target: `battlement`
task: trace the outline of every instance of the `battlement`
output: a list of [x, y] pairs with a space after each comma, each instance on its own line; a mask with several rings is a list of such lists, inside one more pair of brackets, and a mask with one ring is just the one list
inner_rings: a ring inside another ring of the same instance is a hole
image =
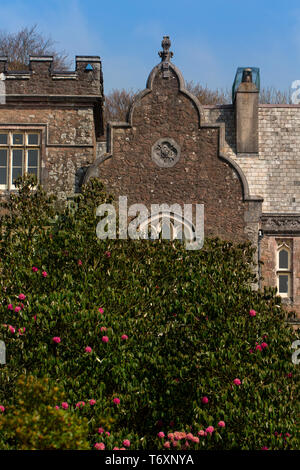
[[30, 56], [28, 65], [25, 71], [10, 71], [7, 67], [8, 57], [0, 57], [0, 73], [2, 78], [5, 82], [6, 97], [8, 98], [17, 95], [29, 96], [33, 95], [42, 97], [40, 95], [53, 96], [59, 95], [66, 96], [92, 96], [103, 97], [103, 81], [101, 60], [99, 56], [76, 56], [75, 61], [76, 65], [74, 71], [56, 71], [53, 67], [53, 56]]

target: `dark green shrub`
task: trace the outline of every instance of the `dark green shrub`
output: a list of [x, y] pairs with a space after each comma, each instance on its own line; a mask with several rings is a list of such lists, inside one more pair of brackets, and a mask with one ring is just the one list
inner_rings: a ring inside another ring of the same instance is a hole
[[[251, 270], [253, 251], [249, 244], [236, 245], [216, 239], [207, 240], [202, 250], [195, 252], [185, 250], [183, 245], [166, 241], [98, 240], [95, 233], [97, 222], [95, 209], [99, 203], [110, 201], [98, 180], [93, 180], [78, 199], [76, 211], [64, 210], [48, 226], [33, 217], [36, 235], [27, 245], [18, 237], [11, 237], [9, 246], [5, 242], [10, 232], [18, 233], [18, 224], [4, 224], [6, 238], [2, 240], [0, 252], [2, 274], [1, 279], [2, 302], [0, 309], [1, 336], [7, 346], [7, 365], [1, 367], [0, 403], [7, 408], [13, 405], [13, 391], [16, 379], [22, 371], [38, 377], [48, 376], [61, 387], [72, 410], [89, 421], [88, 439], [91, 447], [102, 441], [107, 448], [121, 447], [124, 439], [130, 440], [133, 449], [162, 447], [165, 440], [157, 437], [157, 432], [184, 431], [196, 434], [212, 425], [216, 430], [190, 445], [197, 449], [297, 449], [297, 390], [298, 370], [291, 360], [291, 346], [298, 334], [285, 324], [285, 313], [273, 288], [258, 293], [250, 288], [254, 278]], [[45, 199], [41, 194], [43, 210], [39, 209], [39, 196], [33, 197], [32, 204], [37, 206], [35, 213], [47, 214]], [[110, 433], [98, 435], [99, 427]], [[75, 404], [83, 400], [86, 405], [79, 408]], [[17, 298], [21, 292], [27, 297], [21, 301]], [[217, 427], [220, 421], [225, 421], [225, 428]], [[241, 385], [234, 385], [235, 378], [241, 379]], [[120, 405], [113, 404], [114, 398], [120, 398]], [[22, 304], [21, 310], [15, 313], [15, 306]], [[102, 342], [102, 336], [108, 336], [109, 342]], [[250, 310], [256, 310], [256, 316], [250, 316]], [[208, 398], [208, 403], [201, 403], [204, 396]], [[52, 340], [56, 337], [61, 338], [58, 344]], [[255, 349], [265, 342], [267, 347]], [[91, 399], [97, 402], [93, 405], [88, 404]], [[14, 310], [7, 310], [11, 303]], [[9, 325], [15, 328], [14, 334]]]

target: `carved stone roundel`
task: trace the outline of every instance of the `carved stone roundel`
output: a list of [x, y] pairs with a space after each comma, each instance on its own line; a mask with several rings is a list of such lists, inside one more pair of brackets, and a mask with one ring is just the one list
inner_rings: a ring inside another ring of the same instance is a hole
[[157, 141], [152, 147], [152, 160], [159, 166], [165, 168], [174, 166], [178, 161], [180, 157], [180, 147], [174, 139], [166, 137], [167, 138], [162, 138]]

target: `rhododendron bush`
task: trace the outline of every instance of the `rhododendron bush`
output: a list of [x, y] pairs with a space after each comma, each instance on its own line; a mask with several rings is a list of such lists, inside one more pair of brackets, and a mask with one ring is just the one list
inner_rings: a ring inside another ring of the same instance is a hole
[[[236, 245], [216, 239], [207, 239], [201, 251], [186, 251], [183, 244], [164, 241], [99, 240], [96, 236], [96, 206], [110, 200], [99, 181], [93, 180], [84, 188], [74, 207], [62, 209], [39, 188], [32, 193], [33, 182], [28, 178], [19, 182], [19, 193], [11, 196], [1, 220], [0, 268], [1, 272], [0, 338], [6, 345], [6, 364], [0, 366], [0, 447], [7, 449], [41, 448], [140, 449], [257, 449], [296, 449], [298, 445], [297, 430], [297, 391], [298, 369], [291, 359], [291, 345], [299, 335], [286, 324], [284, 311], [274, 290], [255, 291], [251, 287], [255, 277], [252, 269], [253, 251], [249, 244]], [[45, 395], [37, 390], [46, 384], [49, 390]]]

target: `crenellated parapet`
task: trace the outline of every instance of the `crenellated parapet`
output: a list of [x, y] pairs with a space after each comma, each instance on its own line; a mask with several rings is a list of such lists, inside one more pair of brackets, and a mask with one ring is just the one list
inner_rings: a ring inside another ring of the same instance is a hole
[[7, 65], [8, 61], [7, 57], [0, 57], [0, 69], [1, 79], [5, 81], [6, 94], [9, 103], [11, 97], [18, 95], [22, 99], [21, 95], [29, 97], [32, 95], [39, 96], [55, 96], [60, 95], [65, 96], [93, 96], [98, 98], [103, 96], [103, 82], [101, 61], [99, 56], [76, 56], [76, 66], [74, 71], [56, 71], [53, 67], [53, 56], [30, 56], [28, 65], [26, 70], [22, 71], [9, 71]]

